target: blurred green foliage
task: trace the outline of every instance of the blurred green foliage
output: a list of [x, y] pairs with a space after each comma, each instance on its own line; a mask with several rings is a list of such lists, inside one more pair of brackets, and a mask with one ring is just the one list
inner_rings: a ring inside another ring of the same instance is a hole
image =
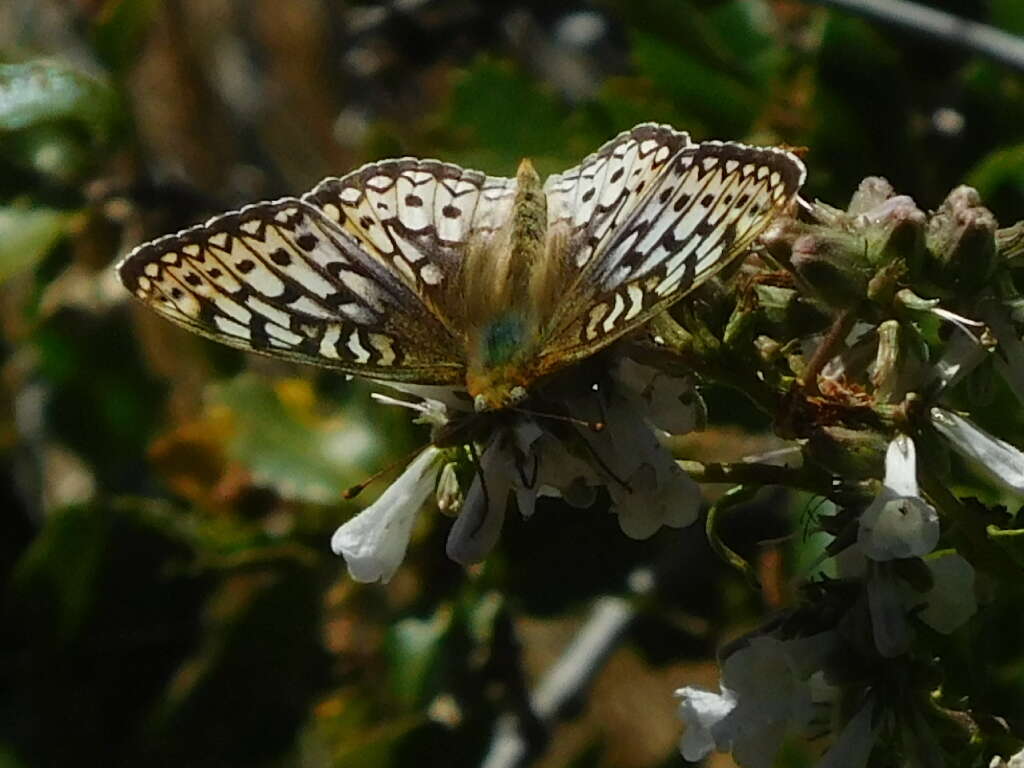
[[[444, 558], [445, 518], [422, 515], [408, 560], [388, 588], [354, 586], [327, 547], [332, 530], [368, 500], [342, 501], [342, 490], [427, 439], [404, 412], [369, 402], [368, 389], [335, 376], [220, 350], [137, 310], [112, 278], [111, 263], [139, 241], [192, 224], [230, 205], [304, 191], [304, 186], [382, 155], [423, 154], [507, 174], [528, 154], [544, 173], [567, 167], [618, 131], [647, 120], [670, 122], [696, 136], [807, 146], [808, 195], [843, 205], [862, 176], [880, 174], [930, 208], [959, 182], [973, 183], [1004, 225], [1024, 216], [1024, 80], [1019, 73], [959, 50], [808, 4], [767, 0], [511, 3], [370, 3], [112, 0], [13, 0], [0, 9], [0, 461], [4, 474], [0, 560], [0, 765], [383, 766], [435, 760], [458, 766], [479, 763], [500, 713], [515, 705], [520, 671], [530, 683], [552, 664], [593, 596], [625, 591], [629, 573], [653, 562], [666, 584], [645, 601], [635, 631], [598, 683], [603, 697], [631, 703], [621, 708], [582, 704], [572, 725], [556, 733], [544, 766], [679, 765], [673, 687], [696, 680], [708, 683], [715, 646], [780, 606], [715, 561], [698, 529], [662, 532], [647, 542], [627, 541], [601, 506], [578, 512], [551, 501], [527, 521], [510, 519], [499, 550], [483, 568], [467, 574]], [[966, 664], [950, 690], [984, 694], [981, 705], [1024, 727], [1020, 611], [1003, 601], [986, 606], [985, 656], [972, 653], [978, 637], [954, 634]], [[783, 550], [799, 563], [813, 563], [821, 544], [798, 535], [814, 505], [807, 499], [771, 496], [726, 524], [723, 534], [785, 598], [788, 577], [769, 555]], [[764, 443], [764, 422], [731, 392], [711, 388], [711, 431], [680, 450], [745, 452]], [[946, 1], [941, 6], [1024, 35], [1024, 6], [1016, 0]], [[599, 22], [600, 34], [582, 42], [567, 31], [575, 13]], [[810, 765], [815, 748], [795, 744], [786, 766]], [[1020, 564], [1019, 537], [1001, 534], [997, 540]], [[523, 647], [511, 647], [507, 627], [515, 624]]]

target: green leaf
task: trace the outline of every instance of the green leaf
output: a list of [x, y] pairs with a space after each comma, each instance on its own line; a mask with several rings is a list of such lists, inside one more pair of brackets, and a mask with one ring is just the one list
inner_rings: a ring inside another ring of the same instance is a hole
[[411, 709], [428, 701], [437, 693], [436, 686], [443, 666], [440, 662], [447, 645], [446, 641], [453, 626], [453, 611], [450, 606], [443, 605], [430, 617], [425, 619], [409, 618], [401, 621], [393, 626], [387, 644], [391, 665], [391, 677], [397, 697], [406, 709]]
[[553, 94], [509, 64], [485, 58], [474, 63], [456, 84], [453, 95], [452, 106], [447, 121], [453, 133], [463, 126], [472, 126], [472, 145], [478, 148], [472, 153], [455, 153], [455, 161], [486, 169], [490, 172], [514, 175], [517, 162], [524, 156], [532, 157], [541, 173], [559, 171], [559, 163], [550, 161], [550, 154], [569, 140], [570, 132], [565, 124], [566, 113]]
[[271, 486], [284, 498], [321, 503], [339, 502], [344, 490], [360, 477], [377, 452], [379, 435], [366, 421], [350, 411], [343, 417], [325, 419], [288, 408], [267, 381], [254, 375], [244, 374], [216, 389], [215, 397], [218, 402], [229, 407], [234, 415], [237, 432], [228, 447], [230, 455], [247, 466], [256, 481]]
[[117, 114], [118, 100], [115, 93], [107, 84], [68, 65], [53, 60], [37, 60], [18, 64], [0, 64], [0, 132], [25, 130], [41, 124], [62, 121], [70, 121], [83, 126], [94, 140], [101, 141], [110, 137]]
[[966, 180], [967, 184], [976, 188], [983, 200], [995, 197], [1000, 190], [1006, 187], [1024, 188], [1024, 143], [991, 151], [969, 173]]
[[92, 42], [98, 56], [112, 71], [120, 73], [132, 64], [141, 50], [148, 30], [160, 3], [156, 0], [106, 0], [102, 13], [97, 14], [97, 19], [92, 31]]
[[31, 268], [44, 258], [63, 236], [68, 222], [73, 214], [49, 208], [35, 207], [0, 206], [0, 284], [20, 272]]
[[649, 78], [659, 90], [724, 136], [741, 137], [747, 133], [757, 112], [758, 102], [753, 92], [737, 80], [708, 65], [664, 39], [639, 32], [632, 32], [633, 56], [638, 73]]
[[1024, 566], [1024, 529], [1002, 529], [994, 525], [990, 525], [985, 529], [989, 539], [997, 544], [1019, 566]]

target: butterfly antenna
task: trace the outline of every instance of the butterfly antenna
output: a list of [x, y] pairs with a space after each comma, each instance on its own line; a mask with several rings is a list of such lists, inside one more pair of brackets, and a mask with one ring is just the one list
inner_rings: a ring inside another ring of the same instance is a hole
[[568, 423], [578, 426], [587, 428], [594, 432], [600, 432], [604, 430], [606, 425], [604, 421], [588, 421], [568, 416], [557, 414], [546, 413], [515, 407], [508, 410], [525, 415]]
[[394, 471], [397, 467], [408, 464], [423, 448], [419, 447], [409, 453], [390, 463], [368, 476], [365, 480], [346, 489], [342, 495], [343, 499], [348, 500], [354, 499], [364, 490], [382, 477]]

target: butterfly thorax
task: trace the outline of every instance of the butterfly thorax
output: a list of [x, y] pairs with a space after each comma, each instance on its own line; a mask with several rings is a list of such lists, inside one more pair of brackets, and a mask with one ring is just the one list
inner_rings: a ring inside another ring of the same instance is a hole
[[544, 269], [547, 226], [547, 204], [540, 179], [529, 160], [524, 159], [518, 168], [516, 196], [506, 233], [489, 250], [470, 253], [465, 269], [465, 291], [470, 321], [467, 338], [468, 344], [467, 389], [474, 398], [478, 410], [497, 410], [509, 407], [524, 399], [535, 375], [529, 364], [537, 356], [535, 348], [544, 319], [540, 313], [545, 309], [532, 299], [539, 278]]

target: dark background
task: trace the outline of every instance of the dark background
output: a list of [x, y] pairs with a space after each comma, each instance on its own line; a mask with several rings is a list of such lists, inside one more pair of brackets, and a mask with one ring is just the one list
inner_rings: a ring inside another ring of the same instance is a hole
[[[429, 508], [422, 517], [406, 563], [388, 587], [355, 585], [327, 547], [332, 530], [374, 497], [342, 502], [341, 490], [427, 439], [402, 411], [372, 403], [362, 383], [237, 353], [187, 335], [127, 300], [109, 266], [133, 245], [250, 201], [303, 192], [320, 179], [387, 155], [431, 156], [507, 175], [528, 155], [543, 175], [569, 166], [619, 131], [643, 121], [669, 122], [695, 136], [807, 147], [807, 195], [843, 207], [862, 177], [879, 173], [930, 210], [958, 183], [974, 184], [1005, 226], [1024, 216], [1024, 80], [1018, 71], [947, 43], [809, 3], [782, 0], [549, 2], [412, 0], [387, 4], [298, 0], [6, 0], [0, 7], [0, 61], [9, 63], [0, 79], [0, 746], [2, 768], [60, 765], [303, 766], [476, 765], [485, 753], [498, 715], [557, 658], [595, 595], [626, 593], [629, 573], [654, 563], [664, 582], [538, 766], [680, 766], [674, 687], [715, 683], [714, 649], [786, 604], [792, 576], [821, 546], [800, 533], [818, 508], [808, 497], [768, 495], [723, 530], [728, 541], [756, 563], [769, 590], [756, 594], [708, 552], [700, 525], [637, 542], [625, 538], [603, 503], [581, 512], [550, 502], [527, 522], [513, 516], [488, 564], [467, 574], [442, 555], [448, 520]], [[711, 429], [679, 443], [680, 455], [726, 460], [775, 446], [764, 420], [732, 394], [707, 387]], [[1017, 0], [929, 4], [1024, 35], [1024, 4]], [[994, 672], [985, 705], [992, 711], [1019, 697], [1020, 653]], [[820, 747], [793, 744], [785, 766], [811, 765]]]

